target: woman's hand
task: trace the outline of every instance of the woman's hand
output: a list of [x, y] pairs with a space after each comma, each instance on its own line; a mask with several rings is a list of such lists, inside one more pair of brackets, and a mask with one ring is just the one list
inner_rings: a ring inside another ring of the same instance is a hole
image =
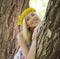
[[32, 40], [37, 40], [38, 34], [37, 28], [35, 28], [35, 29], [32, 36]]
[[32, 36], [32, 40], [37, 40], [37, 39], [39, 35], [40, 27], [42, 26], [41, 21], [36, 28], [35, 28]]
[[20, 46], [22, 50], [22, 52], [25, 57], [25, 59], [27, 55], [29, 50], [28, 49], [28, 48], [23, 37], [22, 32], [21, 32], [19, 33], [18, 33], [17, 37], [18, 43]]

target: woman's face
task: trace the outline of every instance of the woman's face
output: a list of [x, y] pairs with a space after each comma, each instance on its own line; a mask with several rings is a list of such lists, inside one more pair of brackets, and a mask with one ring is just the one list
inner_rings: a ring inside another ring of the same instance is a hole
[[28, 26], [28, 28], [29, 28], [33, 31], [36, 26], [37, 26], [40, 21], [38, 16], [33, 12], [30, 12], [26, 17], [26, 22]]

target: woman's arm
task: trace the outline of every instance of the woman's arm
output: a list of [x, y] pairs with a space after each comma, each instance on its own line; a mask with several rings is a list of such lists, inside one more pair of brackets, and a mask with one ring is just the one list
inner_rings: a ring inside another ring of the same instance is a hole
[[19, 33], [17, 36], [18, 42], [20, 46], [22, 49], [23, 54], [25, 57], [25, 59], [35, 59], [36, 46], [36, 40], [33, 40], [29, 51], [28, 52], [28, 48], [24, 40], [23, 41], [22, 33]]
[[35, 59], [36, 47], [36, 40], [33, 40], [29, 51], [27, 56], [26, 59]]
[[21, 32], [17, 35], [18, 43], [20, 46], [22, 50], [22, 52], [25, 57], [25, 59], [28, 53], [28, 48], [22, 35], [22, 32]]

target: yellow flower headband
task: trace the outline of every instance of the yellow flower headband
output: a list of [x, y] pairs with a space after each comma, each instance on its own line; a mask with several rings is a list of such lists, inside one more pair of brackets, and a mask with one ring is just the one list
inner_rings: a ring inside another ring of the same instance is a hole
[[30, 12], [36, 12], [36, 10], [35, 9], [30, 7], [31, 8], [27, 8], [20, 16], [17, 17], [21, 20], [16, 24], [21, 25], [22, 25], [23, 22], [23, 18]]

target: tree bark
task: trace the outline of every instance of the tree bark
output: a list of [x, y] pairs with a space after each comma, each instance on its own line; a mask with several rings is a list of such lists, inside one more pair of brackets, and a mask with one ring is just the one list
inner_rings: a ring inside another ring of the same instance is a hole
[[47, 8], [46, 14], [44, 18], [44, 21], [40, 24], [39, 24], [37, 29], [36, 32], [38, 35], [37, 40], [38, 38], [37, 43], [36, 55], [36, 59], [60, 59], [60, 0], [49, 0], [49, 2]]
[[18, 17], [25, 8], [29, 7], [29, 0], [0, 0], [0, 59], [13, 59], [14, 55], [17, 51], [19, 47], [17, 43], [16, 36], [19, 31], [20, 31], [19, 28], [21, 28], [17, 25], [18, 19], [19, 21]]
[[[60, 59], [60, 36], [59, 38], [60, 34], [60, 23], [59, 25], [60, 21], [60, 0], [49, 0], [49, 2], [47, 8], [46, 15], [43, 22], [40, 24], [39, 25], [36, 31], [36, 32], [38, 35], [37, 40], [38, 38], [37, 42], [36, 57], [36, 59]], [[16, 37], [17, 33], [20, 31], [18, 25], [17, 27], [18, 17], [16, 16], [20, 15], [23, 10], [28, 7], [29, 1], [30, 0], [0, 0], [0, 59], [13, 59], [14, 55], [17, 51], [19, 47], [18, 48]]]

